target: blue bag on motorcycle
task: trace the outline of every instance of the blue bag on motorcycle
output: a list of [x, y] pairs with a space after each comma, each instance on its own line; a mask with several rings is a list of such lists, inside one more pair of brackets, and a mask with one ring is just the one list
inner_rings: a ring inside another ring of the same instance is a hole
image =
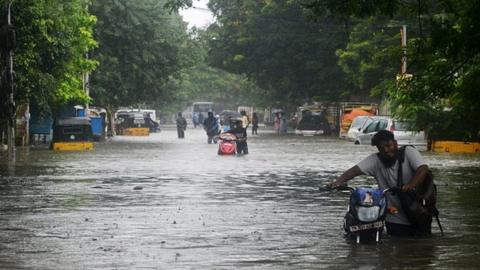
[[382, 189], [364, 188], [356, 188], [351, 192], [349, 206], [344, 221], [344, 228], [348, 236], [360, 243], [360, 241], [370, 241], [375, 239], [378, 242], [382, 233], [386, 215], [386, 199]]

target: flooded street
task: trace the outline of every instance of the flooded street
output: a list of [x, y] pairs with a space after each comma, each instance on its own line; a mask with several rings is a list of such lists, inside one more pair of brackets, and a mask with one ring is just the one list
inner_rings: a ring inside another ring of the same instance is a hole
[[[316, 269], [327, 268], [348, 269], [355, 268], [368, 269], [406, 267], [419, 268], [476, 268], [480, 247], [480, 156], [423, 153], [435, 175], [439, 190], [439, 211], [445, 234], [442, 238], [436, 223], [432, 225], [434, 236], [428, 239], [394, 239], [386, 237], [378, 244], [355, 244], [344, 237], [342, 222], [348, 200], [348, 192], [320, 192], [318, 188], [331, 181], [375, 149], [369, 146], [359, 146], [335, 138], [279, 136], [260, 130], [258, 136], [249, 137], [249, 156], [217, 156], [217, 145], [208, 145], [205, 133], [198, 129], [187, 129], [185, 140], [176, 139], [176, 130], [166, 129], [149, 137], [117, 137], [108, 142], [95, 144], [95, 151], [82, 153], [56, 153], [43, 149], [18, 149], [16, 166], [10, 166], [3, 161], [0, 168], [0, 269]], [[351, 182], [351, 186], [372, 186], [373, 179], [360, 178]]]

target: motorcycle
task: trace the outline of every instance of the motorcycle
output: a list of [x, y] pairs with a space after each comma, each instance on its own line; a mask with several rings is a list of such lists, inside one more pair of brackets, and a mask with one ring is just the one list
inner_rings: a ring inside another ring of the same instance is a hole
[[230, 133], [222, 133], [218, 136], [219, 142], [218, 155], [235, 155], [236, 151], [236, 139], [237, 139], [235, 135]]
[[377, 189], [373, 188], [350, 188], [350, 197], [349, 204], [347, 208], [347, 212], [344, 218], [343, 227], [348, 237], [356, 241], [357, 243], [374, 240], [379, 243], [385, 224], [385, 220], [387, 212], [387, 202], [385, 194], [388, 190]]

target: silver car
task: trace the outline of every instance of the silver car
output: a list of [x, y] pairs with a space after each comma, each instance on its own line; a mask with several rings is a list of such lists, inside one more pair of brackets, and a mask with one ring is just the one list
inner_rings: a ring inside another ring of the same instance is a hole
[[362, 133], [365, 128], [372, 122], [375, 120], [375, 116], [357, 116], [352, 122], [345, 138], [349, 141], [355, 141], [358, 135]]
[[365, 128], [362, 133], [357, 136], [354, 143], [359, 144], [371, 145], [371, 139], [378, 131], [383, 130], [388, 130], [392, 131], [397, 142], [399, 146], [407, 145], [411, 145], [415, 146], [418, 150], [426, 150], [427, 146], [427, 141], [425, 135], [423, 131], [413, 131], [408, 127], [408, 123], [404, 121], [395, 120], [389, 117], [378, 117]]

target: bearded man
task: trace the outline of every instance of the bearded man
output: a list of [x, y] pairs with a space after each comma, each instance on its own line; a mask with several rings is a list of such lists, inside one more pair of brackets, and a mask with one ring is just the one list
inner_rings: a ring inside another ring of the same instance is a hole
[[[329, 184], [332, 189], [343, 185], [352, 178], [362, 175], [369, 175], [374, 177], [378, 184], [379, 188], [384, 189], [398, 186], [398, 180], [399, 160], [398, 162], [399, 150], [398, 145], [391, 131], [383, 130], [376, 133], [372, 138], [372, 145], [377, 147], [378, 152], [370, 155], [351, 168], [346, 171], [333, 182]], [[404, 191], [410, 190], [421, 184], [430, 170], [418, 150], [413, 147], [405, 147], [404, 160], [402, 164], [402, 179], [400, 179], [401, 186]], [[386, 218], [386, 226], [388, 234], [396, 236], [405, 236], [407, 237], [419, 235], [419, 232], [411, 225], [402, 209], [400, 201], [396, 194], [387, 193], [388, 211]], [[431, 226], [428, 227], [427, 234], [431, 234]]]

